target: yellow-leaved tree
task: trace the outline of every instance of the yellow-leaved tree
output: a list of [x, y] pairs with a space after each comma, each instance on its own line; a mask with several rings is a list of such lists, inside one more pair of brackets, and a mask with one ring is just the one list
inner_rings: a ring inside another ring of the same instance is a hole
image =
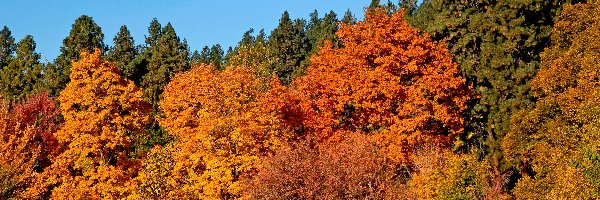
[[127, 157], [130, 144], [130, 138], [132, 134], [138, 134], [149, 120], [148, 113], [151, 106], [142, 99], [142, 91], [135, 86], [133, 82], [122, 77], [119, 69], [112, 64], [102, 60], [100, 51], [96, 49], [94, 53], [81, 53], [81, 59], [73, 64], [71, 69], [70, 80], [66, 87], [60, 94], [59, 99], [61, 112], [64, 118], [64, 126], [54, 134], [60, 144], [65, 145], [65, 150], [55, 158], [50, 166], [37, 176], [36, 183], [27, 192], [30, 198], [75, 199], [117, 198], [124, 197], [128, 191], [127, 185], [139, 167], [139, 161]]
[[290, 134], [276, 116], [273, 110], [265, 108], [262, 98], [268, 86], [263, 79], [257, 78], [251, 69], [244, 67], [230, 67], [218, 72], [213, 66], [200, 65], [187, 72], [175, 76], [165, 89], [160, 106], [165, 116], [159, 122], [175, 139], [174, 149], [172, 156], [175, 163], [169, 183], [176, 189], [170, 192], [170, 197], [177, 198], [210, 199], [239, 197], [241, 191], [244, 178], [251, 175], [260, 163], [259, 157], [284, 145]]
[[545, 50], [541, 56], [543, 65], [530, 85], [539, 99], [534, 109], [522, 111], [512, 116], [512, 127], [503, 140], [502, 147], [508, 161], [521, 170], [521, 176], [513, 192], [518, 199], [600, 199], [600, 14], [600, 1], [594, 0], [584, 4], [566, 5], [553, 30], [551, 38], [552, 42], [551, 47]]

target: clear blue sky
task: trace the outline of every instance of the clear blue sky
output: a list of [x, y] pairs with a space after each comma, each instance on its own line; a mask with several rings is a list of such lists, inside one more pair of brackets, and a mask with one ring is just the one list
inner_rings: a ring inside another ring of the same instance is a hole
[[28, 34], [33, 36], [37, 44], [37, 52], [42, 53], [42, 61], [53, 61], [58, 54], [62, 41], [68, 34], [75, 19], [81, 15], [90, 15], [101, 28], [105, 37], [105, 44], [112, 45], [112, 40], [118, 31], [121, 25], [127, 25], [137, 45], [144, 42], [144, 35], [147, 35], [147, 28], [152, 18], [157, 18], [162, 25], [171, 22], [180, 38], [187, 38], [191, 50], [200, 50], [203, 46], [220, 43], [225, 49], [229, 46], [234, 46], [241, 38], [242, 34], [250, 28], [254, 28], [256, 33], [263, 27], [268, 35], [273, 28], [277, 26], [278, 20], [286, 9], [292, 18], [307, 18], [314, 9], [318, 10], [320, 16], [333, 9], [340, 19], [348, 8], [359, 19], [363, 19], [363, 9], [372, 1], [368, 0], [263, 0], [259, 1], [239, 0], [200, 0], [196, 1], [188, 0], [159, 0], [153, 1], [131, 0], [109, 0], [105, 1], [75, 0], [56, 1], [48, 0], [1, 0], [0, 26], [8, 26], [17, 41]]

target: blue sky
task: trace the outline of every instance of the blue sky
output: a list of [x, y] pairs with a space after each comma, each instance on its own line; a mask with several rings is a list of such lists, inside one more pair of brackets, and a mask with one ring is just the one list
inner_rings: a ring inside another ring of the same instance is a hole
[[273, 28], [277, 26], [278, 20], [286, 9], [292, 18], [307, 18], [314, 9], [318, 10], [320, 16], [333, 9], [340, 19], [348, 8], [359, 19], [363, 19], [363, 9], [372, 1], [368, 0], [263, 0], [259, 1], [237, 0], [216, 0], [212, 1], [204, 0], [199, 1], [185, 0], [158, 0], [154, 1], [128, 0], [119, 1], [115, 0], [102, 1], [82, 0], [78, 1], [72, 0], [59, 1], [41, 0], [2, 0], [0, 15], [0, 26], [8, 26], [17, 41], [28, 34], [33, 36], [37, 44], [37, 52], [42, 53], [42, 61], [53, 61], [58, 54], [62, 41], [68, 34], [75, 19], [81, 15], [90, 15], [101, 28], [105, 36], [105, 43], [112, 46], [112, 40], [118, 31], [121, 25], [126, 25], [131, 32], [136, 44], [143, 43], [147, 28], [152, 18], [157, 18], [162, 25], [171, 22], [180, 38], [187, 38], [191, 50], [200, 50], [203, 46], [220, 43], [225, 49], [229, 46], [234, 46], [241, 38], [242, 34], [250, 28], [254, 28], [256, 33], [263, 27], [268, 35]]

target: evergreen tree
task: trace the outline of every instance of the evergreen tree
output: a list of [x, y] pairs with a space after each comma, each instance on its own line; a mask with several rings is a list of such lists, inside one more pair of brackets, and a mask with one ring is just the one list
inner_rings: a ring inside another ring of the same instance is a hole
[[[158, 107], [157, 103], [160, 98], [163, 88], [170, 80], [170, 79], [175, 73], [187, 70], [189, 67], [189, 50], [185, 42], [181, 42], [180, 38], [176, 35], [175, 31], [169, 22], [160, 32], [160, 36], [155, 46], [150, 46], [152, 53], [148, 67], [148, 73], [144, 75], [141, 84], [144, 90], [146, 100], [153, 105], [154, 111], [158, 111]], [[150, 28], [150, 41], [147, 37], [148, 44], [153, 44], [154, 39], [153, 32], [156, 24], [154, 20], [153, 21]]]
[[200, 54], [196, 49], [192, 54], [190, 58], [190, 66], [192, 67], [198, 65], [202, 63], [202, 58]]
[[135, 83], [139, 83], [142, 75], [138, 74], [143, 70], [134, 65], [129, 65], [129, 62], [133, 61], [137, 55], [137, 51], [134, 42], [133, 38], [125, 25], [122, 25], [120, 30], [117, 34], [113, 39], [113, 45], [108, 52], [108, 58], [107, 60], [111, 62], [122, 71], [122, 73], [126, 78], [135, 82]]
[[255, 37], [255, 43], [267, 43], [267, 37], [265, 32], [264, 29], [262, 29], [258, 32], [260, 33]]
[[249, 45], [254, 43], [256, 39], [255, 38], [252, 34], [254, 31], [255, 30], [251, 28], [243, 34], [242, 40], [238, 43], [238, 46]]
[[104, 35], [101, 29], [93, 20], [90, 16], [83, 15], [78, 18], [75, 21], [68, 36], [63, 41], [63, 45], [60, 50], [60, 55], [55, 60], [53, 64], [54, 69], [49, 71], [51, 72], [48, 78], [49, 86], [52, 94], [56, 96], [66, 85], [69, 81], [71, 62], [79, 59], [80, 52], [93, 52], [96, 47], [104, 52], [107, 48], [103, 41]]
[[349, 9], [344, 13], [344, 15], [341, 21], [341, 22], [345, 24], [355, 24], [356, 22], [356, 18]]
[[204, 46], [200, 54], [200, 63], [207, 64], [211, 63], [210, 62], [211, 48], [207, 47], [209, 46]]
[[210, 50], [209, 63], [213, 65], [216, 69], [221, 70], [223, 69], [222, 65], [224, 57], [224, 52], [220, 44], [215, 44], [217, 45], [213, 45]]
[[145, 43], [146, 41], [147, 46], [152, 47], [156, 46], [161, 35], [162, 27], [161, 25], [156, 18], [153, 18], [148, 29], [149, 34], [146, 38]]
[[294, 76], [298, 76], [304, 73], [304, 69], [300, 64], [305, 59], [309, 49], [308, 41], [305, 34], [304, 28], [306, 21], [299, 19], [292, 21], [289, 16], [289, 14], [286, 10], [283, 14], [279, 22], [279, 26], [274, 29], [269, 37], [268, 44], [271, 49], [279, 58], [277, 63], [275, 64], [274, 69], [279, 78], [286, 84], [290, 83]]
[[486, 156], [495, 169], [503, 169], [502, 155], [499, 149], [499, 143], [509, 129], [511, 114], [522, 109], [531, 109], [535, 101], [529, 86], [531, 80], [539, 67], [540, 54], [548, 44], [554, 17], [564, 2], [539, 0], [525, 1], [513, 1], [503, 0], [497, 1], [475, 0], [466, 2], [460, 1], [433, 0], [423, 2], [412, 20], [413, 25], [420, 28], [431, 35], [434, 39], [447, 42], [449, 50], [453, 55], [468, 83], [472, 85], [475, 93], [469, 105], [469, 109], [466, 120], [466, 128], [467, 134], [460, 141], [467, 141], [466, 146], [472, 145], [481, 154]]
[[[341, 44], [338, 37], [335, 34], [338, 29], [338, 22], [336, 13], [332, 11], [326, 14], [323, 18], [319, 18], [317, 10], [310, 14], [310, 20], [307, 25], [306, 32], [306, 36], [311, 47], [309, 54], [311, 55], [317, 52], [320, 47], [322, 46], [325, 41], [330, 41], [336, 45], [334, 46], [338, 46]], [[309, 61], [308, 56], [303, 65], [308, 65]]]
[[36, 44], [32, 36], [28, 35], [16, 44], [16, 55], [7, 66], [4, 67], [0, 72], [0, 88], [1, 96], [11, 101], [15, 102], [25, 97], [39, 87], [42, 81], [42, 76], [41, 72], [43, 68], [43, 64], [39, 64], [40, 54], [35, 52]]
[[2, 30], [0, 32], [0, 67], [7, 66], [10, 61], [11, 57], [12, 58], [15, 46], [15, 39], [12, 37], [11, 32], [7, 26], [4, 26]]

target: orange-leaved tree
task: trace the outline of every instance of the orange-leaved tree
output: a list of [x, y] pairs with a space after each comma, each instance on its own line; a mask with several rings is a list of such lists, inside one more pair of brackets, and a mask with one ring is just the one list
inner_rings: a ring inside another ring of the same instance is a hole
[[[380, 146], [385, 154], [396, 162], [407, 163], [413, 149], [423, 143], [430, 143], [445, 146], [451, 144], [453, 137], [463, 133], [463, 114], [470, 90], [465, 84], [465, 79], [461, 77], [458, 65], [454, 63], [444, 43], [437, 43], [408, 24], [403, 18], [403, 11], [388, 15], [383, 9], [373, 9], [366, 12], [365, 20], [354, 25], [342, 24], [337, 34], [343, 43], [342, 48], [334, 48], [328, 42], [320, 50], [317, 55], [313, 56], [306, 76], [301, 77], [294, 81], [287, 95], [282, 95], [287, 90], [279, 88], [273, 95], [288, 97], [291, 101], [278, 102], [288, 104], [280, 107], [286, 109], [295, 107], [301, 110], [292, 111], [288, 110], [280, 113], [282, 119], [289, 119], [291, 124], [298, 125], [294, 129], [326, 139], [336, 139], [339, 130], [359, 131], [372, 135], [372, 139]], [[302, 105], [294, 105], [297, 101]]]
[[32, 184], [33, 178], [35, 174], [43, 170], [50, 165], [52, 157], [56, 156], [62, 149], [58, 144], [53, 134], [62, 124], [59, 115], [59, 111], [56, 105], [56, 101], [46, 93], [42, 92], [28, 97], [20, 103], [13, 105], [11, 109], [8, 103], [0, 103], [0, 199], [21, 198], [23, 193], [28, 186]]
[[283, 145], [290, 133], [285, 128], [273, 111], [264, 107], [262, 101], [262, 97], [267, 86], [263, 79], [257, 78], [252, 70], [245, 67], [229, 67], [222, 71], [218, 71], [213, 66], [200, 65], [185, 73], [176, 75], [164, 90], [163, 100], [159, 103], [165, 118], [159, 119], [159, 123], [175, 138], [175, 149], [173, 153], [173, 159], [176, 163], [173, 170], [173, 183], [176, 189], [170, 193], [174, 198], [192, 198], [205, 199], [238, 197], [245, 177], [251, 175], [260, 163], [259, 157]]
[[139, 161], [128, 158], [127, 154], [130, 144], [130, 134], [139, 134], [143, 127], [149, 120], [148, 113], [150, 108], [149, 104], [143, 101], [142, 92], [133, 82], [122, 77], [119, 69], [112, 64], [102, 60], [101, 51], [97, 50], [93, 53], [81, 53], [81, 59], [72, 65], [69, 83], [59, 96], [60, 109], [64, 118], [64, 126], [55, 135], [59, 143], [65, 144], [65, 151], [53, 159], [53, 163], [37, 177], [37, 182], [28, 192], [31, 198], [49, 197], [60, 199], [77, 198], [116, 198], [123, 197], [129, 189], [125, 186], [138, 169]]

